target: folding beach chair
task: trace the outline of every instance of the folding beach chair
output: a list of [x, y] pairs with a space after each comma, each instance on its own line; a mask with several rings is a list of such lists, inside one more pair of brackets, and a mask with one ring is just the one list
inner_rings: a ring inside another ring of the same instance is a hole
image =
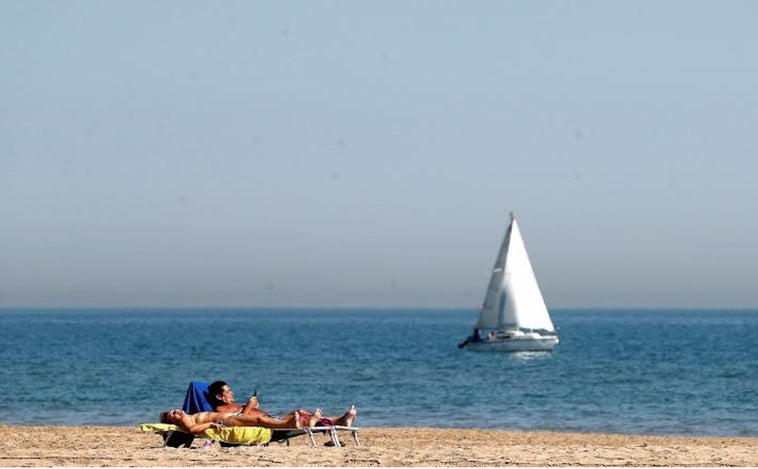
[[[218, 441], [225, 446], [252, 445], [264, 445], [270, 443], [273, 432], [271, 429], [260, 427], [226, 427], [221, 429], [211, 428], [199, 434], [200, 437], [206, 439], [206, 445], [210, 445], [214, 441]], [[163, 437], [165, 446], [178, 447], [190, 447], [196, 436], [188, 433], [184, 429], [179, 426], [171, 424], [155, 423], [146, 423], [139, 426], [142, 432], [151, 432], [160, 434]]]
[[[276, 430], [258, 427], [231, 427], [218, 430], [212, 428], [205, 431], [202, 436], [211, 440], [218, 440], [222, 446], [234, 446], [256, 444], [268, 444], [272, 442], [289, 444], [289, 439], [298, 436], [307, 435], [312, 446], [316, 446], [314, 433], [323, 433], [329, 436], [332, 445], [338, 447], [343, 446], [338, 437], [338, 431], [345, 431], [350, 432], [357, 446], [361, 446], [358, 437], [358, 428], [341, 426], [317, 426], [312, 428], [274, 429]], [[176, 425], [164, 424], [141, 424], [140, 429], [144, 432], [150, 431], [160, 433], [166, 446], [175, 447], [190, 447], [195, 437]], [[204, 382], [192, 381], [189, 385], [182, 408], [185, 412], [190, 414], [200, 412], [213, 411], [208, 394], [208, 384]]]

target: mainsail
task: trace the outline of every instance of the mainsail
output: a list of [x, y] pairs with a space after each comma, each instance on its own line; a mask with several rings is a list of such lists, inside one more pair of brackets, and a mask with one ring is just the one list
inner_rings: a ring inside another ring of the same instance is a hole
[[510, 213], [511, 220], [497, 256], [476, 328], [481, 329], [526, 329], [551, 331], [555, 330], [539, 287], [514, 215]]

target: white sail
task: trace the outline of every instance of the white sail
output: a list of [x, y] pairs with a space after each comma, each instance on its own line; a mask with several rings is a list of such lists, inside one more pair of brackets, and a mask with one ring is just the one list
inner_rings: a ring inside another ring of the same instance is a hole
[[510, 239], [513, 224], [511, 223], [508, 228], [501, 244], [500, 249], [495, 261], [487, 291], [480, 311], [479, 320], [475, 328], [478, 329], [492, 329], [497, 328], [503, 321], [501, 320], [503, 309], [502, 305], [506, 303], [504, 296], [506, 292], [503, 287], [504, 286], [505, 268], [506, 260], [508, 255]]
[[555, 330], [532, 268], [521, 234], [514, 216], [511, 213], [511, 221], [504, 238], [495, 263], [476, 329], [527, 329], [553, 331]]

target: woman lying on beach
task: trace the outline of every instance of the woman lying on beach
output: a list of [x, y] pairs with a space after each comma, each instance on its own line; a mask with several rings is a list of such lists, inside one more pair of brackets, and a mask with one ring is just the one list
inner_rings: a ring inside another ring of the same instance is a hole
[[[246, 415], [236, 412], [201, 412], [193, 414], [188, 414], [179, 408], [163, 412], [159, 416], [160, 422], [178, 425], [193, 434], [199, 434], [210, 428], [253, 426], [275, 429], [286, 428], [302, 428], [301, 417], [297, 412], [289, 419], [279, 419], [267, 416], [255, 415]], [[317, 419], [307, 421], [309, 426], [315, 426]]]
[[[208, 386], [208, 395], [211, 396], [211, 403], [217, 412], [236, 412], [245, 415], [268, 417], [273, 417], [268, 413], [260, 408], [257, 396], [252, 396], [244, 406], [234, 401], [234, 393], [227, 383], [223, 381], [215, 381]], [[281, 417], [282, 419], [287, 420], [294, 419], [296, 414], [300, 425], [306, 425], [313, 427], [314, 423], [323, 426], [332, 426], [337, 425], [350, 427], [357, 416], [357, 410], [353, 404], [344, 415], [323, 417], [320, 408], [313, 412], [303, 409], [297, 409]]]

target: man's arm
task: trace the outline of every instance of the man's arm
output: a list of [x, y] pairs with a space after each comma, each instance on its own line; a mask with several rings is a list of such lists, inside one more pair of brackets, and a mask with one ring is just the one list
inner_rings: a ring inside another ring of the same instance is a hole
[[257, 398], [257, 396], [251, 396], [245, 406], [243, 408], [243, 414], [247, 414], [250, 410], [259, 408], [259, 404]]

